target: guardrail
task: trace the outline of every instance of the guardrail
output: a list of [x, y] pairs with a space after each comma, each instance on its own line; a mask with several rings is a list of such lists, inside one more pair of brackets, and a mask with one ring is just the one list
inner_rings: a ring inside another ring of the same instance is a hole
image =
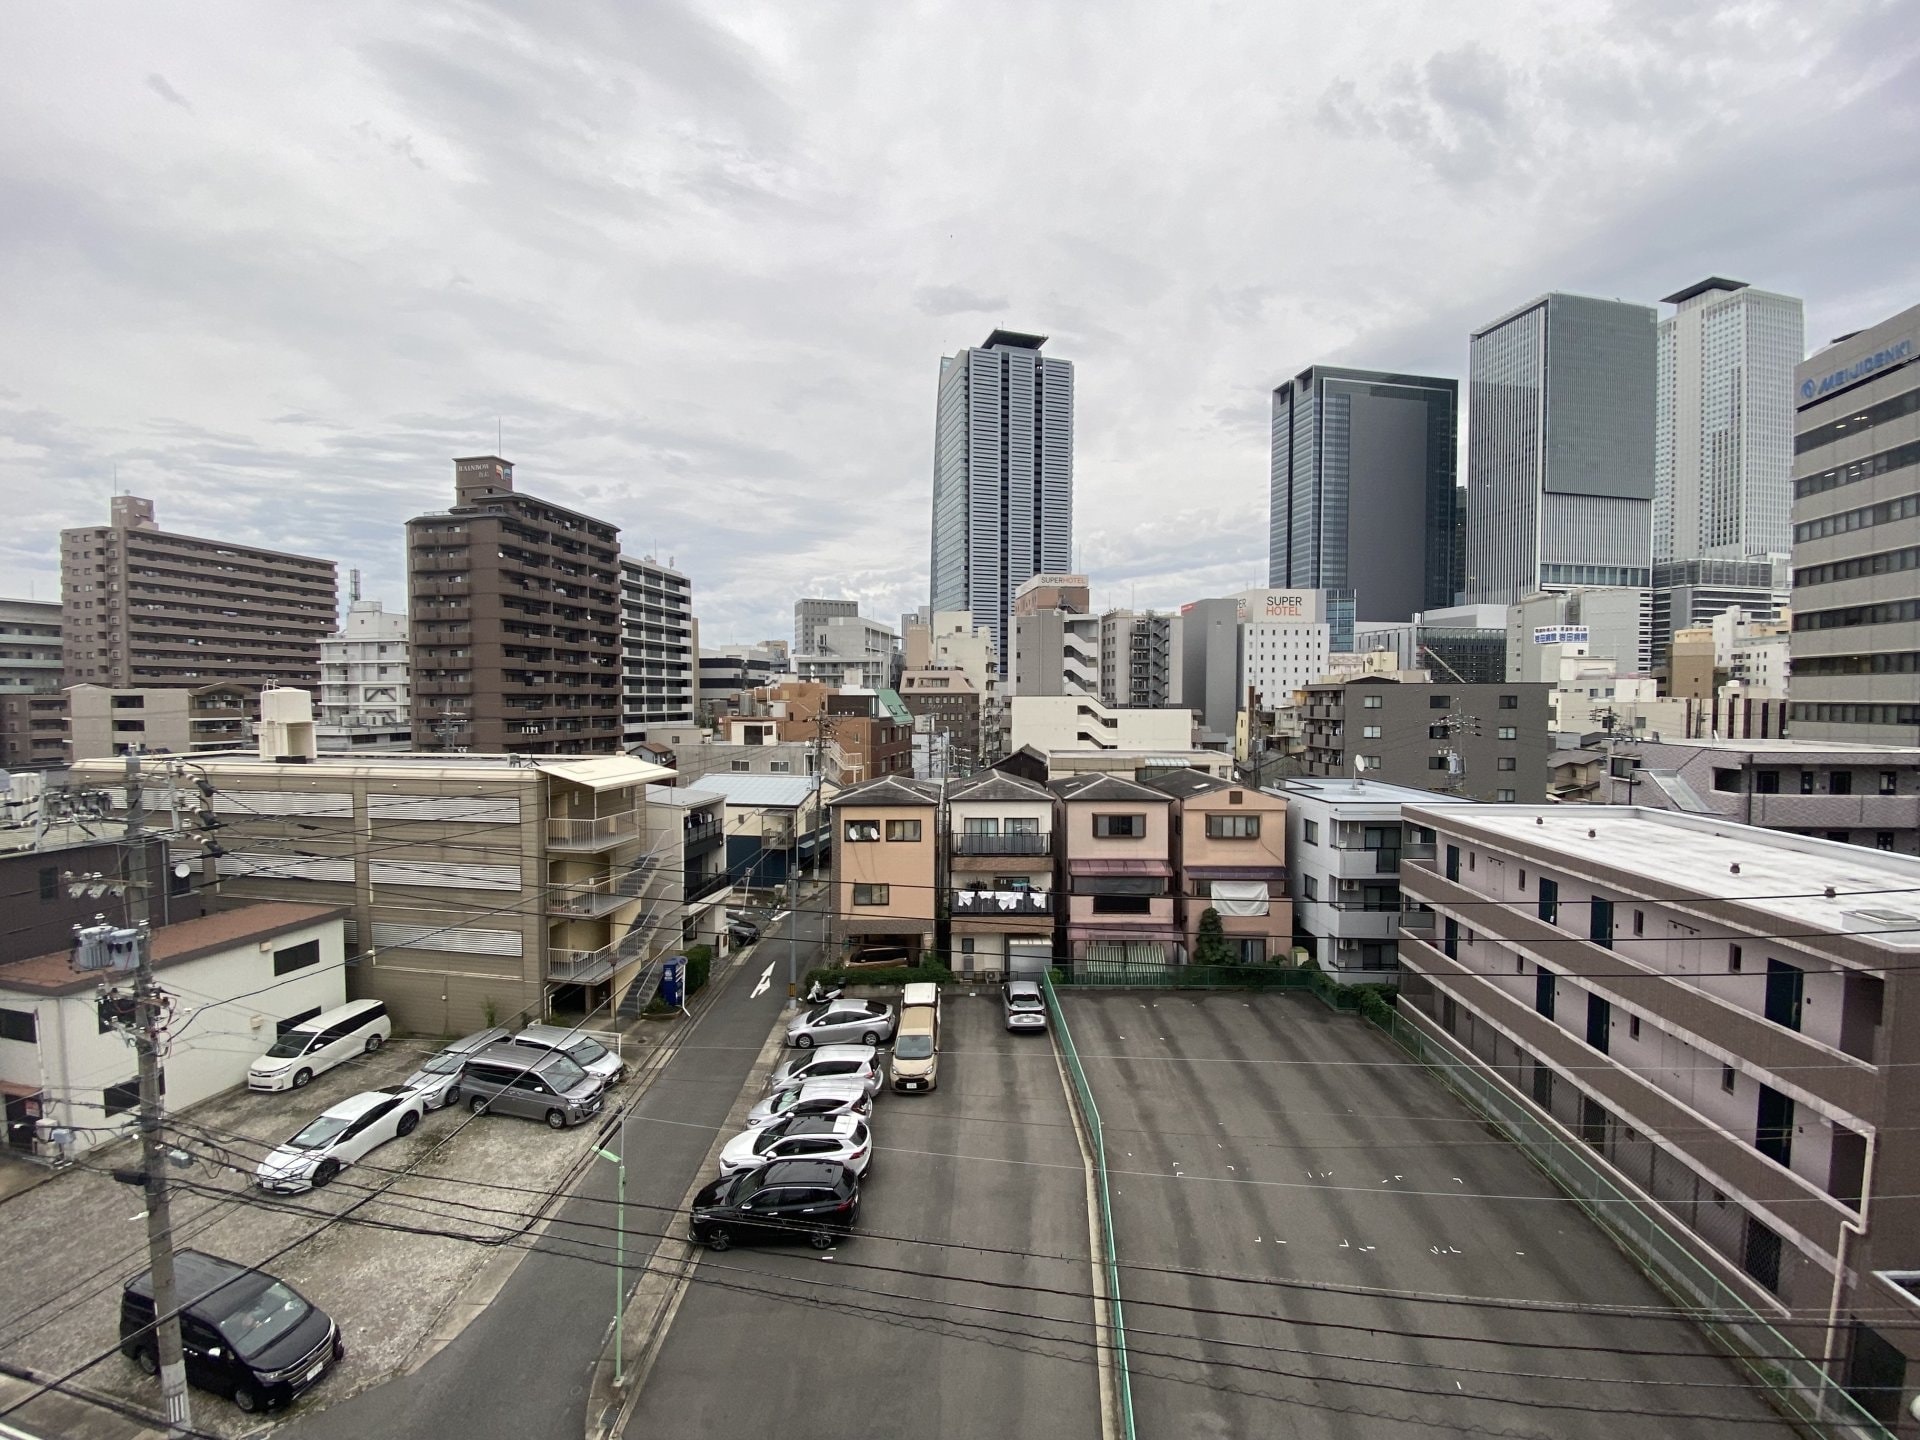
[[1136, 1439], [1117, 1256], [1112, 1219], [1107, 1161], [1100, 1117], [1050, 975], [1042, 972], [1041, 981], [1053, 1028], [1074, 1084], [1076, 1100], [1089, 1133], [1094, 1158], [1104, 1257], [1104, 1269], [1112, 1338], [1111, 1349], [1122, 1435], [1127, 1440]]

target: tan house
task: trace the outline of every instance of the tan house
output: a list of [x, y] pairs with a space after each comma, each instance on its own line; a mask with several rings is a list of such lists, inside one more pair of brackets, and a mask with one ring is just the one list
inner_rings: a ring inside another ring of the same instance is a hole
[[1219, 914], [1234, 964], [1262, 964], [1289, 954], [1292, 936], [1292, 917], [1286, 882], [1286, 799], [1280, 796], [1197, 771], [1174, 771], [1144, 782], [1178, 801], [1172, 816], [1172, 847], [1185, 941], [1190, 959], [1197, 959], [1201, 919], [1210, 907]]
[[1057, 911], [1054, 875], [1056, 802], [1053, 793], [1039, 784], [1000, 772], [986, 771], [950, 785], [947, 792], [948, 908], [953, 968], [957, 973], [980, 975], [1037, 975], [1053, 964]]
[[1172, 965], [1184, 959], [1184, 934], [1177, 921], [1171, 846], [1172, 797], [1143, 784], [1109, 774], [1055, 780], [1048, 787], [1061, 801], [1061, 824], [1068, 892], [1065, 943], [1072, 964]]
[[937, 917], [940, 789], [936, 784], [891, 774], [850, 788], [829, 802], [833, 817], [833, 929], [842, 961], [891, 961], [915, 965], [934, 948]]

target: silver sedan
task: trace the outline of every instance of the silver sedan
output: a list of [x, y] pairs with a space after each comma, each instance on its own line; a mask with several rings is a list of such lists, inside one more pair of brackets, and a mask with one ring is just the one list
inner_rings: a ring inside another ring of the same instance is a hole
[[745, 1120], [746, 1127], [755, 1129], [784, 1117], [852, 1114], [864, 1119], [871, 1115], [873, 1098], [859, 1081], [816, 1080], [774, 1093], [753, 1106]]
[[760, 1128], [746, 1130], [726, 1143], [719, 1158], [721, 1174], [729, 1175], [780, 1159], [804, 1159], [838, 1161], [862, 1177], [868, 1171], [872, 1150], [869, 1126], [863, 1118], [850, 1114], [835, 1116], [803, 1116], [778, 1120]]
[[794, 1018], [787, 1027], [786, 1044], [800, 1049], [823, 1045], [857, 1043], [872, 1046], [888, 1042], [894, 1033], [896, 1017], [893, 1007], [883, 1002], [857, 999], [841, 999], [816, 1006]]
[[787, 1088], [812, 1079], [858, 1080], [866, 1086], [869, 1094], [877, 1094], [882, 1082], [880, 1065], [874, 1049], [868, 1046], [829, 1045], [821, 1047], [777, 1067], [766, 1081], [765, 1088], [769, 1092]]
[[431, 1111], [459, 1102], [458, 1081], [466, 1060], [491, 1044], [511, 1037], [511, 1032], [505, 1028], [493, 1027], [467, 1036], [451, 1044], [429, 1059], [404, 1082], [405, 1087], [421, 1097], [424, 1110]]

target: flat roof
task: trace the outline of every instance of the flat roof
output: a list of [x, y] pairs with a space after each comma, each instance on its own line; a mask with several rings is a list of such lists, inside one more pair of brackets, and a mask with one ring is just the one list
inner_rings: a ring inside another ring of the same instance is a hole
[[1879, 758], [1898, 757], [1920, 762], [1920, 747], [1850, 742], [1821, 742], [1790, 738], [1726, 739], [1654, 739], [1638, 737], [1622, 743], [1630, 745], [1658, 745], [1666, 748], [1703, 750], [1729, 754], [1773, 755], [1783, 758], [1857, 754]]
[[1712, 276], [1697, 282], [1663, 298], [1663, 303], [1677, 305], [1702, 294], [1714, 291], [1732, 292], [1748, 288], [1747, 283], [1716, 276]]
[[1472, 805], [1477, 803], [1471, 797], [1445, 794], [1355, 778], [1306, 778], [1292, 777], [1284, 780], [1279, 787], [1266, 787], [1269, 792], [1289, 796], [1295, 795], [1336, 803]]
[[[392, 751], [363, 755], [323, 752], [314, 760], [293, 762], [262, 759], [255, 751], [198, 752], [191, 757], [192, 765], [216, 771], [288, 777], [342, 775], [372, 778], [450, 780], [482, 778], [496, 780], [544, 774], [597, 789], [619, 788], [670, 781], [678, 772], [636, 757], [617, 755], [560, 758], [408, 751]], [[124, 777], [124, 758], [115, 757], [76, 761], [71, 768], [77, 775], [97, 783]]]
[[[157, 970], [347, 915], [346, 907], [288, 902], [260, 902], [153, 929], [151, 942], [153, 967]], [[0, 966], [0, 989], [27, 990], [50, 996], [93, 991], [109, 972], [78, 972], [72, 968], [70, 951], [64, 950]]]
[[797, 808], [816, 790], [816, 778], [808, 776], [738, 773], [714, 773], [699, 777], [698, 784], [701, 789], [720, 796], [730, 805], [748, 807]]
[[982, 348], [1006, 347], [1039, 350], [1047, 342], [1048, 336], [997, 328], [990, 332]]
[[1686, 887], [1704, 898], [1735, 903], [1777, 920], [1788, 930], [1819, 929], [1898, 949], [1920, 947], [1920, 858], [1747, 826], [1729, 820], [1628, 806], [1508, 805], [1476, 805], [1450, 811], [1436, 820], [1450, 831], [1480, 835], [1516, 848], [1552, 851], [1574, 860], [1587, 859], [1661, 885]]
[[725, 797], [715, 790], [692, 787], [680, 787], [667, 784], [649, 784], [646, 788], [646, 797], [649, 804], [661, 804], [674, 808], [696, 808], [724, 801]]

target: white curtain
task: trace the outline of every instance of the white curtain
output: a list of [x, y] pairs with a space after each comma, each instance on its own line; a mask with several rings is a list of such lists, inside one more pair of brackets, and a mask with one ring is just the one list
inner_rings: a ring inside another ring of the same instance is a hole
[[1268, 884], [1264, 881], [1233, 881], [1217, 880], [1210, 883], [1211, 896], [1207, 903], [1223, 916], [1246, 917], [1266, 916], [1269, 912], [1268, 903]]

